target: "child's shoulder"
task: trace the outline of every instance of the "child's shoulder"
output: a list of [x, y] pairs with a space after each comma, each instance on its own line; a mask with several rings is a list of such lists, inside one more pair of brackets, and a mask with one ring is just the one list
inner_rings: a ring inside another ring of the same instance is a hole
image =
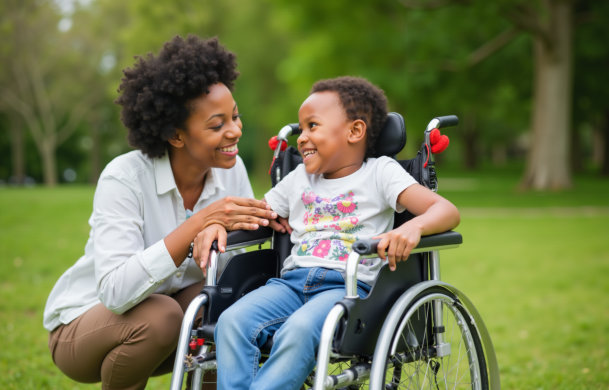
[[390, 157], [386, 156], [381, 156], [377, 157], [369, 158], [366, 161], [366, 166], [370, 169], [380, 170], [389, 169], [396, 169], [400, 168], [401, 170], [401, 165], [394, 159]]

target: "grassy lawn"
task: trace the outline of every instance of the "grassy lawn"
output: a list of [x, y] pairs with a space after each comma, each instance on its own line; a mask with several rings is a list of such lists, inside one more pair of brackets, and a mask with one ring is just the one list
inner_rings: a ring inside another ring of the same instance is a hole
[[[461, 248], [442, 252], [442, 275], [444, 280], [458, 287], [476, 304], [493, 338], [500, 367], [503, 389], [606, 389], [609, 385], [609, 236], [609, 181], [588, 177], [577, 178], [575, 189], [561, 193], [524, 193], [517, 190], [517, 174], [485, 172], [477, 174], [446, 173], [440, 180], [440, 193], [455, 202], [462, 212], [462, 223], [458, 229], [465, 237]], [[0, 389], [92, 389], [100, 386], [78, 384], [64, 377], [53, 365], [47, 347], [47, 333], [42, 327], [42, 313], [47, 295], [60, 274], [81, 255], [88, 233], [87, 219], [90, 215], [93, 187], [62, 187], [55, 189], [36, 188], [24, 189], [0, 188], [0, 340]], [[169, 376], [150, 380], [149, 389], [166, 389], [169, 385]], [[265, 191], [266, 182], [255, 187], [258, 197]]]

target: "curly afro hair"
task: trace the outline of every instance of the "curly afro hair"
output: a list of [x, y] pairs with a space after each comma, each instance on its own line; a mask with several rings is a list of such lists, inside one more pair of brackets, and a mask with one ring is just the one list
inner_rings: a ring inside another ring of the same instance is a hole
[[387, 100], [383, 90], [374, 85], [367, 80], [359, 77], [344, 76], [337, 78], [322, 80], [315, 83], [311, 90], [311, 94], [318, 92], [330, 91], [336, 92], [349, 120], [361, 119], [365, 122], [367, 127], [366, 150], [366, 158], [375, 155], [375, 143], [382, 129], [387, 116]]
[[217, 83], [224, 83], [232, 92], [234, 80], [240, 75], [236, 70], [236, 56], [220, 45], [217, 38], [203, 39], [190, 34], [186, 39], [178, 36], [165, 43], [157, 57], [150, 53], [145, 57], [136, 57], [136, 64], [131, 68], [126, 68], [118, 90], [120, 95], [114, 102], [122, 106], [121, 119], [128, 130], [128, 140], [130, 145], [152, 158], [163, 157], [168, 147], [168, 140], [174, 136], [177, 128], [183, 128], [186, 120], [190, 114], [190, 101], [209, 92], [209, 87]]

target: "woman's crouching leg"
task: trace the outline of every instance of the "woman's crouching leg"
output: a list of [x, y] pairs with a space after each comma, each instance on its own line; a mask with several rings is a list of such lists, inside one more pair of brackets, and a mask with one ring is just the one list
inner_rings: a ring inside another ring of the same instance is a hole
[[177, 301], [169, 296], [154, 294], [122, 315], [113, 313], [100, 303], [69, 324], [62, 326], [51, 333], [49, 345], [56, 365], [67, 375], [76, 381], [88, 383], [102, 381], [102, 389], [144, 389], [148, 379], [162, 362], [166, 360], [175, 349], [179, 335], [183, 312]]

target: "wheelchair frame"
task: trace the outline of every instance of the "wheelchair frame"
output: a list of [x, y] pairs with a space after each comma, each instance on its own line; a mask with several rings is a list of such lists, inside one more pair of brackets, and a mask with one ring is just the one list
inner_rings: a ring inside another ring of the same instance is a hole
[[[349, 303], [360, 300], [357, 291], [357, 267], [362, 256], [375, 256], [377, 240], [360, 240], [353, 244], [353, 251], [346, 262], [345, 297], [333, 307], [326, 318], [322, 329], [312, 387], [316, 389], [354, 388], [369, 378], [369, 389], [376, 390], [400, 386], [394, 381], [398, 368], [398, 376], [403, 375], [402, 365], [418, 361], [426, 361], [425, 371], [434, 371], [435, 387], [439, 388], [437, 366], [430, 364], [436, 359], [451, 358], [453, 345], [445, 340], [444, 318], [454, 316], [461, 339], [467, 346], [467, 365], [471, 382], [466, 382], [465, 387], [473, 389], [500, 389], [498, 365], [490, 336], [478, 311], [466, 295], [450, 284], [441, 281], [439, 251], [457, 247], [463, 242], [460, 233], [450, 231], [421, 238], [419, 245], [412, 251], [413, 255], [418, 253], [425, 257], [428, 279], [419, 282], [406, 289], [396, 300], [383, 321], [372, 356], [361, 360], [361, 356], [349, 354], [344, 355], [335, 347], [340, 346], [339, 333], [348, 321]], [[215, 355], [209, 343], [201, 342], [202, 328], [195, 327], [195, 318], [210, 302], [210, 296], [206, 288], [217, 285], [218, 250], [214, 247], [211, 253], [205, 288], [191, 303], [184, 314], [171, 383], [171, 390], [182, 389], [185, 372], [192, 372], [192, 388], [200, 388], [204, 371], [217, 369]], [[425, 139], [417, 157], [426, 164], [420, 168], [419, 181], [434, 191], [438, 189], [429, 134], [434, 129], [458, 124], [456, 116], [435, 117], [428, 125], [425, 131]], [[228, 236], [227, 251], [239, 249], [261, 244], [271, 240], [271, 246], [275, 246], [276, 234], [269, 228], [262, 228], [253, 232], [230, 232]], [[291, 124], [283, 127], [277, 137], [279, 142], [273, 156], [279, 157], [282, 142], [298, 132], [298, 125]], [[342, 359], [355, 359], [355, 364], [336, 375], [328, 375], [328, 365]], [[410, 389], [431, 387], [432, 383], [425, 373], [421, 383], [416, 372], [407, 372]], [[421, 330], [412, 326], [422, 314], [425, 320], [423, 330], [425, 336], [421, 343], [417, 339]], [[278, 165], [271, 173], [274, 184], [283, 177]], [[403, 127], [403, 120], [399, 114], [391, 113], [389, 119], [396, 120]], [[393, 369], [391, 384], [385, 384], [387, 375]], [[450, 382], [452, 388], [464, 388]], [[409, 348], [407, 352], [397, 352], [405, 347]], [[462, 347], [459, 340], [459, 356]], [[442, 372], [440, 376], [448, 384]]]

